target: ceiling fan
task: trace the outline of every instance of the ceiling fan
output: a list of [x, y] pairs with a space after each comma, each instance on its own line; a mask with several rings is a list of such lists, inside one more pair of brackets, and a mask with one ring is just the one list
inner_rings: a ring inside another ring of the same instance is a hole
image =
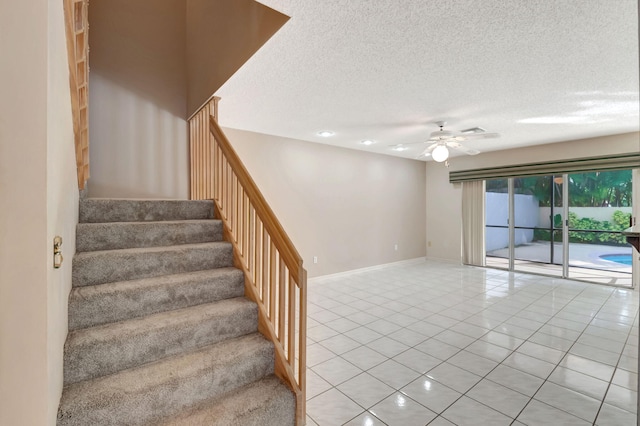
[[[478, 150], [464, 146], [460, 142], [471, 140], [497, 138], [501, 135], [497, 133], [488, 133], [483, 129], [478, 127], [465, 130], [461, 132], [455, 132], [443, 129], [447, 122], [441, 121], [434, 123], [440, 127], [440, 129], [431, 133], [429, 139], [424, 142], [414, 142], [417, 143], [431, 143], [417, 158], [431, 156], [437, 162], [443, 162], [447, 160], [449, 156], [449, 148], [470, 155], [476, 155], [480, 153]], [[396, 148], [399, 147], [412, 144], [402, 144], [394, 145]]]

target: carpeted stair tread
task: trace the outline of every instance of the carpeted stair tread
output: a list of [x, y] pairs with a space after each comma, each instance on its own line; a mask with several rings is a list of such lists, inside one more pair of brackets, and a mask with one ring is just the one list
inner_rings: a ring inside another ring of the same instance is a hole
[[150, 315], [136, 319], [79, 330], [69, 333], [65, 346], [64, 367], [64, 383], [68, 384], [108, 375], [126, 369], [215, 343], [227, 339], [257, 332], [257, 305], [242, 297]]
[[213, 242], [211, 243], [189, 244], [174, 246], [111, 250], [77, 253], [74, 257], [72, 267], [72, 282], [74, 287], [130, 280], [143, 278], [233, 266], [233, 253], [231, 244], [227, 242]]
[[213, 202], [209, 200], [146, 200], [124, 199], [105, 199], [87, 198], [80, 201], [79, 216], [79, 223], [86, 223], [154, 221], [174, 220], [213, 219]]
[[240, 296], [244, 295], [244, 275], [241, 270], [231, 267], [221, 268], [126, 281], [72, 288], [69, 300], [69, 330], [73, 330], [140, 317], [151, 314]]
[[146, 247], [150, 247], [222, 241], [222, 223], [218, 220], [187, 220], [185, 221], [129, 222], [95, 223], [81, 223], [77, 225], [76, 240], [76, 251], [81, 252]]
[[226, 395], [207, 401], [194, 408], [189, 409], [164, 422], [156, 423], [157, 426], [194, 426], [198, 425], [215, 426], [293, 426], [295, 422], [295, 396], [276, 376], [269, 376]]
[[257, 333], [222, 342], [197, 350], [92, 380], [84, 381], [65, 386], [58, 413], [58, 426], [115, 425], [143, 425], [154, 424], [184, 409], [256, 381], [273, 373], [274, 351], [272, 344]]

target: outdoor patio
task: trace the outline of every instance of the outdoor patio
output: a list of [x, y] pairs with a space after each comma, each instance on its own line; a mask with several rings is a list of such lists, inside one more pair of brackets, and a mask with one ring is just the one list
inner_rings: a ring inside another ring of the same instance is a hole
[[[604, 259], [603, 255], [626, 255], [633, 256], [632, 248], [628, 246], [618, 246], [591, 244], [569, 243], [569, 278], [611, 285], [632, 287], [632, 266]], [[562, 276], [563, 251], [561, 243], [554, 243], [554, 263], [550, 264], [550, 242], [536, 242], [520, 245], [515, 248], [515, 271], [534, 273], [555, 276]], [[508, 269], [508, 247], [487, 252], [487, 266], [504, 269]]]

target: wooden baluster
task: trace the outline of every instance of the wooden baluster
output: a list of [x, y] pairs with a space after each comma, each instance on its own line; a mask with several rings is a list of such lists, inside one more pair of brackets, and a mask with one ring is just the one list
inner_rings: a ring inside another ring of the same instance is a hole
[[286, 306], [285, 302], [286, 294], [285, 288], [286, 272], [284, 261], [280, 257], [279, 266], [279, 272], [278, 287], [279, 299], [278, 322], [278, 333], [277, 333], [279, 341], [284, 344], [285, 326], [285, 322]]
[[288, 321], [288, 329], [287, 333], [288, 343], [288, 359], [289, 365], [293, 366], [295, 358], [295, 290], [295, 284], [292, 280], [291, 274], [290, 274], [287, 281], [288, 290], [289, 290], [288, 312], [289, 316]]
[[196, 132], [197, 144], [197, 175], [198, 173], [197, 182], [197, 199], [203, 199], [202, 184], [203, 161], [202, 138], [202, 131], [201, 133], [202, 125], [202, 114], [200, 113], [196, 118], [196, 122], [197, 128]]
[[[301, 270], [299, 282], [299, 346], [298, 383], [303, 394], [306, 395], [306, 365], [307, 313], [307, 282], [306, 272], [300, 264], [300, 270]], [[298, 411], [304, 414], [305, 410], [303, 405]], [[305, 404], [304, 398], [298, 403]]]
[[[269, 273], [268, 269], [269, 265], [269, 259], [268, 261], [269, 251], [269, 238], [263, 226], [262, 231], [262, 256], [261, 263], [262, 275], [261, 279], [262, 283], [262, 300], [267, 304], [265, 307], [268, 311], [268, 293], [269, 285], [268, 281]], [[269, 316], [272, 316], [269, 311]]]
[[255, 233], [254, 229], [255, 212], [254, 208], [250, 204], [249, 209], [249, 219], [248, 240], [247, 249], [248, 247], [247, 260], [248, 271], [251, 277], [253, 275], [254, 265], [253, 258], [254, 260], [255, 242]]
[[276, 278], [277, 269], [276, 268], [276, 255], [277, 251], [272, 241], [271, 240], [269, 250], [269, 266], [270, 276], [268, 281], [269, 283], [269, 306], [271, 323], [275, 328], [276, 316], [276, 295], [275, 295], [277, 283]]
[[261, 247], [262, 249], [261, 240], [261, 236], [262, 234], [260, 226], [261, 224], [258, 217], [256, 217], [256, 225], [254, 241], [255, 251], [253, 278], [258, 294], [260, 294], [260, 280], [261, 276], [260, 271], [261, 266], [260, 262], [261, 256]]

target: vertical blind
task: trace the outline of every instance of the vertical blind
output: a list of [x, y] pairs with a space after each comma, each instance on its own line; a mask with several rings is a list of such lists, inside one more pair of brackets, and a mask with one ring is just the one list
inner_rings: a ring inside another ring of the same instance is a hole
[[462, 187], [462, 229], [463, 263], [468, 265], [485, 266], [485, 181], [473, 181], [463, 182]]

